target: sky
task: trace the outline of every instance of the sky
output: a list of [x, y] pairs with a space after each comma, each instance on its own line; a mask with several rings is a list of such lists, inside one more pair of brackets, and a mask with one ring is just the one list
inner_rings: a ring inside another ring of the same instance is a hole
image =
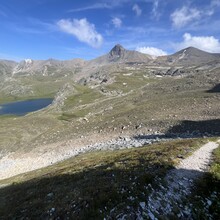
[[52, 58], [62, 60], [78, 58], [82, 58], [87, 60], [95, 58], [109, 52], [115, 44], [120, 44], [127, 49], [149, 54], [156, 56], [171, 54], [186, 47], [193, 46], [209, 52], [220, 53], [220, 0], [98, 0], [6, 0], [0, 0], [0, 59], [6, 59], [19, 61], [27, 58], [34, 59], [47, 59]]

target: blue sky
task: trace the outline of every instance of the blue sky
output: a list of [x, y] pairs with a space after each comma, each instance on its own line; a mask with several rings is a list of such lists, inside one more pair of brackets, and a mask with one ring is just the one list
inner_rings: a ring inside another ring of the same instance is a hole
[[115, 44], [119, 43], [128, 49], [135, 50], [145, 53], [151, 54], [156, 56], [173, 53], [185, 47], [192, 46], [211, 52], [220, 52], [220, 0], [130, 0], [37, 0], [0, 0], [0, 59], [5, 59], [20, 60], [28, 58], [35, 59], [44, 59], [53, 58], [62, 60], [76, 58], [91, 59], [108, 52]]

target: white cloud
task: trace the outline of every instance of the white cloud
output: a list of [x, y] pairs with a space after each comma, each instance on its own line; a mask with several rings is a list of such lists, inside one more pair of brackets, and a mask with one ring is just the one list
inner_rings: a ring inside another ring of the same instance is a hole
[[113, 7], [109, 4], [105, 3], [95, 3], [97, 4], [86, 6], [87, 7], [77, 8], [69, 10], [69, 12], [77, 12], [89, 10], [100, 9], [110, 9]]
[[161, 15], [159, 11], [158, 10], [159, 4], [159, 0], [155, 0], [153, 3], [152, 14], [155, 19], [159, 19], [160, 15]]
[[114, 8], [122, 6], [128, 2], [130, 2], [130, 0], [105, 0], [105, 1], [101, 3], [89, 4], [88, 5], [88, 6], [83, 7], [79, 8], [75, 8], [68, 11], [69, 12], [77, 12], [89, 10], [104, 9], [114, 9]]
[[220, 0], [212, 0], [211, 2], [211, 6], [214, 7], [219, 7], [220, 5]]
[[122, 20], [119, 18], [116, 17], [112, 19], [112, 21], [113, 25], [117, 28], [120, 28], [122, 24]]
[[171, 15], [171, 19], [174, 27], [179, 28], [180, 28], [195, 20], [198, 20], [201, 16], [201, 11], [195, 8], [191, 8], [184, 6], [180, 9], [176, 9]]
[[84, 42], [91, 46], [96, 48], [102, 45], [103, 41], [103, 39], [102, 35], [97, 32], [94, 24], [88, 22], [86, 18], [82, 18], [84, 19], [72, 19], [74, 20], [65, 19], [59, 20], [57, 23], [58, 26], [62, 31], [72, 35], [76, 37], [79, 41]]
[[137, 14], [135, 15], [140, 16], [142, 13], [142, 9], [136, 4], [134, 6], [133, 4], [132, 10]]
[[184, 6], [181, 8], [175, 10], [170, 16], [170, 17], [172, 21], [173, 27], [178, 28], [184, 27], [185, 26], [196, 21], [201, 21], [213, 15], [218, 7], [220, 7], [220, 0], [213, 0], [206, 6], [201, 8], [191, 7], [190, 5], [186, 6]]
[[153, 47], [138, 47], [137, 46], [136, 51], [147, 54], [154, 56], [160, 56], [167, 55], [167, 52], [166, 52], [161, 49]]
[[207, 13], [205, 13], [209, 16], [213, 15], [215, 12], [216, 8], [220, 7], [220, 0], [212, 0], [208, 9], [207, 8]]
[[215, 53], [219, 53], [220, 51], [220, 44], [219, 39], [216, 38], [212, 36], [192, 36], [191, 34], [187, 33], [186, 32], [183, 36], [183, 42], [182, 42], [175, 44], [175, 49], [177, 50], [184, 49], [184, 48], [192, 46], [205, 51]]

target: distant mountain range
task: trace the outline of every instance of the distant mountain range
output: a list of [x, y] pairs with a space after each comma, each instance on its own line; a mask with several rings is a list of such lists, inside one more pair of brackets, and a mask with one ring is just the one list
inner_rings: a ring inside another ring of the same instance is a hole
[[46, 75], [75, 74], [81, 72], [80, 76], [76, 77], [78, 79], [85, 77], [103, 68], [103, 72], [106, 72], [105, 66], [112, 65], [112, 69], [115, 64], [127, 65], [132, 64], [143, 64], [147, 66], [161, 66], [174, 67], [178, 66], [187, 67], [203, 65], [219, 66], [220, 60], [220, 54], [210, 53], [203, 51], [193, 47], [189, 47], [171, 55], [155, 57], [135, 51], [128, 50], [121, 46], [122, 45], [116, 44], [109, 53], [89, 61], [86, 61], [82, 59], [77, 59], [62, 61], [52, 59], [44, 60], [35, 60], [27, 59], [23, 61], [19, 62], [4, 60], [0, 60], [0, 76], [12, 75], [33, 75], [37, 74]]

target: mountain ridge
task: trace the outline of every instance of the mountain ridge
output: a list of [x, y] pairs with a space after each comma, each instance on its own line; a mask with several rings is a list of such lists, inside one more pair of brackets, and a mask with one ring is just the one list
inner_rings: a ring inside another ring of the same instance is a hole
[[176, 65], [179, 64], [191, 65], [195, 65], [205, 63], [216, 60], [219, 60], [220, 58], [220, 53], [210, 53], [199, 49], [194, 47], [188, 47], [186, 48], [181, 50], [176, 52], [176, 53], [166, 56], [167, 61]]
[[[0, 59], [0, 63], [4, 63], [6, 64], [13, 63], [13, 65], [22, 63], [26, 60], [42, 62], [59, 63], [70, 63], [72, 62], [77, 63], [100, 64], [105, 64], [117, 62], [119, 63], [130, 62], [134, 61], [135, 62], [139, 61], [142, 62], [144, 61], [147, 62], [154, 60], [153, 56], [133, 50], [129, 50], [125, 49], [122, 45], [118, 44], [116, 44], [109, 52], [96, 58], [87, 61], [81, 58], [77, 58], [66, 60], [61, 60], [50, 58], [45, 60], [41, 60], [27, 59], [18, 62], [11, 60], [4, 59]], [[208, 56], [208, 58], [220, 58], [220, 53], [212, 53], [201, 50], [195, 47], [190, 46], [190, 47], [185, 48], [178, 51], [174, 53], [169, 55], [158, 56], [157, 55], [156, 60], [162, 58], [166, 58], [169, 60], [176, 57], [181, 56], [184, 54], [192, 56], [201, 58], [201, 57]], [[202, 62], [204, 60], [202, 57]], [[182, 60], [183, 58], [180, 57]]]
[[77, 82], [84, 84], [90, 82], [94, 82], [94, 84], [108, 81], [108, 80], [112, 81], [114, 77], [109, 75], [118, 71], [121, 69], [133, 69], [140, 68], [144, 71], [148, 70], [153, 75], [166, 75], [173, 76], [199, 72], [195, 69], [196, 67], [199, 71], [210, 68], [215, 69], [220, 67], [220, 54], [216, 53], [209, 53], [193, 47], [189, 47], [181, 50], [173, 54], [165, 56], [151, 57], [153, 56], [145, 54], [132, 50], [128, 50], [119, 44], [116, 44], [108, 53], [88, 61], [78, 58], [67, 60], [54, 60], [56, 59], [38, 60], [27, 59], [18, 63], [11, 61], [0, 60], [0, 76], [7, 77], [7, 76], [12, 77], [19, 75], [25, 76], [27, 75], [50, 76], [65, 77], [69, 76]]

